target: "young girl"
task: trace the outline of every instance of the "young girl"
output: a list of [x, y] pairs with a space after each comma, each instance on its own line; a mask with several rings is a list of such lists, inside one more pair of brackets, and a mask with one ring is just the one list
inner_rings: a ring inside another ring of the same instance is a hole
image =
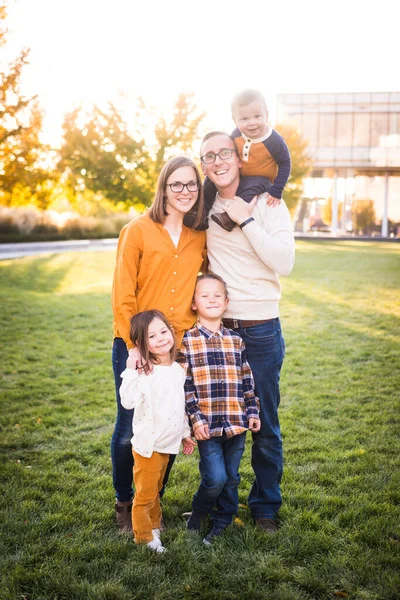
[[160, 537], [161, 509], [159, 496], [170, 454], [177, 454], [182, 440], [184, 454], [192, 454], [195, 444], [190, 435], [190, 430], [185, 412], [184, 371], [175, 361], [176, 351], [176, 344], [171, 326], [159, 310], [149, 310], [136, 314], [131, 320], [130, 337], [132, 342], [142, 355], [142, 367], [137, 370], [127, 368], [122, 374], [122, 383], [120, 391], [122, 405], [127, 409], [134, 409], [132, 447], [134, 462], [133, 474], [136, 490], [132, 510], [132, 521], [135, 543], [139, 544], [146, 543], [149, 548], [157, 552], [165, 552]]

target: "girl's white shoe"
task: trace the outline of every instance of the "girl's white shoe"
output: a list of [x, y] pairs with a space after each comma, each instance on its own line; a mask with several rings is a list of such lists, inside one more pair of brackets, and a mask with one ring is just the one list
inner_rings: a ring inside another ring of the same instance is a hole
[[152, 530], [153, 536], [153, 540], [147, 543], [147, 547], [154, 551], [158, 553], [162, 553], [166, 551], [166, 548], [163, 546], [161, 541], [158, 535], [155, 532], [158, 530]]

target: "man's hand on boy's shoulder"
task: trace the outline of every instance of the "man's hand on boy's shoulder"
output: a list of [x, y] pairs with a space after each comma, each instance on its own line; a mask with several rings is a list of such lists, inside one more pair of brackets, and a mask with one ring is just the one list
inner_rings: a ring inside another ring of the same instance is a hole
[[267, 192], [266, 195], [266, 201], [267, 205], [272, 207], [279, 206], [280, 202], [281, 204], [281, 199], [276, 198], [272, 196]]
[[252, 417], [250, 418], [249, 419], [249, 430], [253, 432], [257, 432], [260, 430], [261, 426], [261, 422], [259, 419]]

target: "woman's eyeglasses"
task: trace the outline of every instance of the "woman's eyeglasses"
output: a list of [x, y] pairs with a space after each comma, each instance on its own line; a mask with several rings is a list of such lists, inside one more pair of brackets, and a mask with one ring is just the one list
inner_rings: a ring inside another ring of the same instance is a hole
[[197, 181], [191, 181], [186, 184], [185, 184], [181, 182], [174, 182], [166, 185], [169, 186], [171, 191], [175, 193], [179, 193], [182, 192], [185, 187], [187, 188], [188, 192], [195, 192], [199, 190], [200, 186], [199, 182]]

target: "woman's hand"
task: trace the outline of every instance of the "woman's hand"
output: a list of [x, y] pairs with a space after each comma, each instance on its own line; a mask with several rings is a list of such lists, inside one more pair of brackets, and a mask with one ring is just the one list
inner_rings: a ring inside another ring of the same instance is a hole
[[128, 352], [128, 358], [126, 363], [126, 367], [134, 370], [138, 370], [139, 374], [143, 373], [147, 375], [151, 373], [154, 370], [151, 362], [147, 367], [143, 365], [143, 357], [139, 351], [136, 347], [134, 348], [130, 348]]
[[190, 437], [183, 438], [182, 442], [183, 450], [183, 454], [188, 455], [192, 454], [196, 445], [197, 445], [193, 439], [189, 436]]

